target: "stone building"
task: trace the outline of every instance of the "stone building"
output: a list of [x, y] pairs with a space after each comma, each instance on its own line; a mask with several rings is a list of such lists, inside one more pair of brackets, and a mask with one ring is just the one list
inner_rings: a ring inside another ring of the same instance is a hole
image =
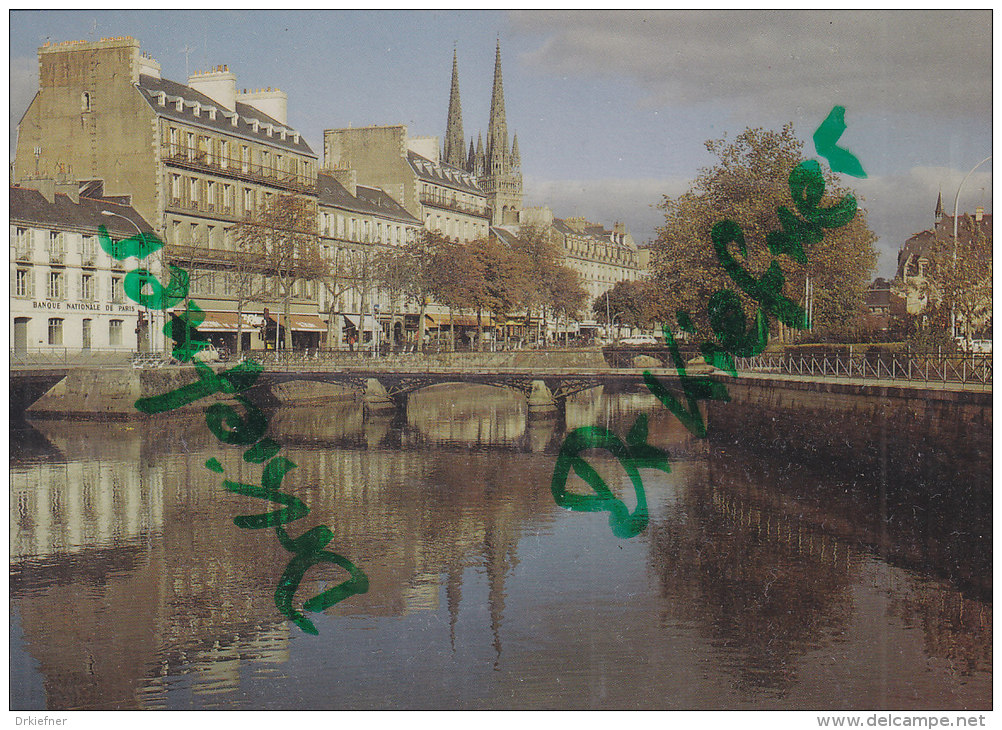
[[[82, 185], [47, 181], [9, 187], [10, 247], [10, 322], [14, 352], [81, 350], [147, 351], [154, 340], [151, 333], [162, 330], [163, 314], [145, 310], [126, 297], [124, 286], [126, 274], [138, 266], [136, 259], [115, 260], [102, 249], [99, 239], [101, 225], [115, 241], [143, 233], [153, 234], [153, 228], [129, 203], [128, 196], [104, 196], [100, 180]], [[141, 263], [161, 280], [162, 256], [155, 253]]]
[[318, 219], [321, 243], [325, 257], [332, 261], [339, 276], [327, 283], [320, 291], [319, 302], [322, 312], [329, 318], [330, 348], [344, 348], [349, 336], [363, 346], [370, 340], [377, 325], [395, 344], [405, 341], [407, 332], [417, 332], [418, 309], [412, 304], [392, 299], [389, 293], [376, 287], [372, 280], [372, 257], [381, 249], [400, 246], [415, 239], [421, 230], [421, 222], [381, 189], [359, 185], [354, 169], [334, 172], [322, 171], [318, 176]]
[[474, 175], [441, 161], [437, 137], [408, 137], [407, 127], [402, 125], [324, 130], [324, 165], [342, 175], [347, 169], [353, 172], [358, 184], [384, 189], [412, 216], [423, 222], [427, 229], [459, 242], [467, 242], [487, 235], [491, 220], [485, 192], [480, 188]]
[[643, 278], [647, 273], [641, 262], [637, 246], [623, 223], [617, 221], [610, 231], [601, 224], [588, 221], [583, 217], [555, 218], [551, 210], [545, 207], [532, 207], [522, 212], [526, 223], [549, 226], [552, 237], [559, 242], [564, 258], [564, 264], [577, 271], [588, 294], [590, 303], [610, 289], [619, 281], [630, 281]]
[[[192, 274], [192, 289], [205, 310], [218, 314], [203, 328], [217, 336], [235, 335], [237, 324], [234, 303], [228, 280], [237, 257], [234, 247], [234, 225], [280, 193], [303, 197], [316, 206], [317, 158], [299, 132], [287, 124], [287, 95], [276, 89], [237, 92], [235, 75], [224, 66], [188, 77], [187, 85], [161, 78], [159, 63], [141, 51], [139, 42], [128, 36], [92, 42], [79, 41], [45, 45], [39, 49], [39, 89], [19, 125], [14, 177], [19, 182], [41, 177], [78, 180], [102, 178], [108, 195], [130, 195], [133, 207], [167, 244], [169, 259]], [[297, 314], [317, 316], [315, 288], [296, 297], [292, 308]], [[256, 304], [258, 316], [266, 304]]]
[[[897, 269], [893, 282], [893, 290], [905, 299], [908, 314], [920, 314], [928, 304], [923, 284], [935, 275], [934, 249], [937, 241], [953, 241], [954, 217], [943, 212], [941, 195], [936, 204], [934, 228], [919, 232], [907, 240], [898, 253]], [[983, 208], [978, 207], [973, 215], [962, 214], [957, 222], [957, 246], [961, 248], [970, 244], [976, 234], [992, 237], [992, 215], [984, 212]]]

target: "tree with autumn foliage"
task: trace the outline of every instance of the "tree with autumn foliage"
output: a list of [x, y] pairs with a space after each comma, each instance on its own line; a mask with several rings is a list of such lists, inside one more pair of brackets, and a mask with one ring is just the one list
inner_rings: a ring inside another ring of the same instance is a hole
[[[859, 207], [850, 221], [841, 227], [825, 228], [823, 238], [805, 251], [806, 263], [785, 255], [774, 255], [766, 245], [767, 234], [782, 230], [778, 209], [796, 211], [791, 192], [791, 173], [805, 157], [803, 144], [796, 136], [791, 123], [779, 130], [747, 129], [730, 142], [725, 138], [705, 142], [706, 149], [718, 159], [716, 163], [701, 170], [687, 191], [676, 198], [665, 197], [660, 206], [666, 217], [652, 250], [656, 282], [660, 284], [668, 311], [688, 311], [700, 332], [708, 332], [707, 301], [721, 289], [736, 291], [746, 316], [752, 318], [759, 304], [740, 291], [718, 260], [711, 237], [714, 224], [732, 220], [742, 231], [748, 249], [745, 257], [735, 253], [746, 272], [759, 279], [775, 260], [785, 279], [782, 294], [793, 301], [803, 304], [806, 278], [810, 277], [814, 294], [813, 317], [815, 330], [833, 328], [857, 312], [876, 263], [875, 236], [866, 223], [866, 212]], [[820, 207], [830, 207], [838, 204], [853, 192], [839, 183], [834, 174], [823, 167], [825, 187]]]

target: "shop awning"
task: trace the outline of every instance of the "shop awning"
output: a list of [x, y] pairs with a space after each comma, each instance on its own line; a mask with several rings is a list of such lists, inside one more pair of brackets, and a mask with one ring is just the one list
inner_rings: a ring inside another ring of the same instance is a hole
[[[380, 327], [373, 316], [369, 315], [365, 315], [364, 328], [365, 331], [373, 331]], [[345, 319], [347, 319], [356, 330], [360, 329], [360, 315], [344, 314]]]
[[[236, 313], [222, 312], [205, 312], [205, 320], [196, 326], [199, 332], [225, 333], [236, 332], [238, 325], [238, 318]], [[245, 322], [244, 326], [245, 330], [248, 326]]]
[[[456, 327], [474, 327], [478, 326], [478, 321], [476, 315], [456, 315], [453, 317]], [[450, 317], [448, 313], [434, 315], [426, 314], [426, 317], [431, 320], [431, 325], [437, 327], [450, 326]], [[480, 324], [486, 327], [492, 326], [492, 317], [485, 313], [482, 317]]]
[[288, 315], [290, 327], [293, 331], [318, 332], [327, 332], [327, 324], [316, 315], [310, 314], [293, 314]]

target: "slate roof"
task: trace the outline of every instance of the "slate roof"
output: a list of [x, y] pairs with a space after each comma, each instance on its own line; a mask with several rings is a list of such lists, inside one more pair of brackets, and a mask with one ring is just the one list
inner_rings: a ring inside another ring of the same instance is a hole
[[472, 174], [464, 170], [442, 163], [436, 163], [414, 152], [409, 150], [407, 154], [409, 163], [419, 178], [433, 183], [479, 196], [486, 196], [484, 190], [480, 188]]
[[[952, 240], [954, 216], [944, 215], [935, 225], [933, 230], [927, 230], [919, 232], [907, 240], [898, 253], [898, 265], [895, 279], [902, 279], [907, 265], [925, 256], [931, 259], [931, 251], [937, 236], [943, 240]], [[978, 230], [988, 236], [992, 236], [992, 214], [984, 214], [980, 222], [975, 220], [974, 216], [967, 214], [959, 215], [957, 236], [958, 245], [962, 246], [972, 240], [974, 231]], [[917, 274], [917, 266], [908, 268], [908, 276]]]
[[101, 210], [110, 210], [133, 221], [145, 232], [154, 233], [153, 229], [131, 206], [121, 204], [121, 198], [92, 198], [80, 197], [79, 203], [75, 203], [66, 194], [56, 193], [51, 204], [39, 191], [26, 187], [11, 185], [9, 199], [9, 217], [11, 223], [24, 223], [34, 227], [58, 230], [78, 230], [97, 234], [99, 226], [104, 225], [110, 233], [125, 237], [135, 235], [135, 228], [119, 218], [101, 215]]
[[[141, 74], [138, 88], [155, 112], [159, 115], [182, 122], [216, 130], [220, 133], [242, 137], [309, 156], [316, 157], [302, 135], [295, 141], [296, 130], [286, 124], [281, 123], [254, 107], [239, 101], [235, 103], [236, 109], [227, 109], [218, 102], [186, 85], [166, 79]], [[170, 97], [179, 97], [185, 100], [181, 111], [177, 111], [175, 104], [171, 103]], [[161, 107], [158, 98], [161, 91], [168, 97], [167, 103]], [[215, 120], [211, 119], [206, 109], [213, 106], [217, 111]], [[193, 103], [198, 103], [202, 108], [199, 116], [194, 116]], [[274, 128], [271, 137], [267, 134], [265, 128], [269, 123]], [[232, 125], [231, 118], [234, 111], [238, 117], [236, 126]], [[282, 140], [279, 132], [283, 128], [287, 130], [286, 140]], [[254, 132], [251, 120], [259, 121], [258, 131]]]
[[409, 224], [420, 226], [421, 222], [413, 216], [382, 189], [365, 186], [356, 186], [356, 195], [352, 196], [333, 176], [320, 172], [317, 177], [318, 202], [322, 205], [328, 205], [365, 214], [371, 214]]

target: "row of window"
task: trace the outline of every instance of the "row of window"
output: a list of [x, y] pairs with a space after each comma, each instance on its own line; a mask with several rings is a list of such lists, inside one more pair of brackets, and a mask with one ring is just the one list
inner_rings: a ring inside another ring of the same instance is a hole
[[447, 205], [471, 211], [486, 213], [486, 203], [483, 197], [475, 196], [471, 194], [458, 192], [450, 189], [423, 182], [421, 186], [421, 200], [434, 204]]
[[[67, 286], [69, 279], [67, 272], [60, 269], [48, 270], [45, 280], [46, 287], [45, 292], [46, 299], [52, 301], [65, 301], [71, 298]], [[14, 297], [29, 298], [34, 297], [36, 292], [34, 268], [29, 267], [18, 267], [15, 272], [13, 292]], [[98, 283], [101, 279], [98, 274], [82, 272], [75, 279], [78, 284], [76, 301], [93, 302], [98, 298]], [[108, 299], [114, 303], [124, 303], [124, 275], [112, 275], [109, 280]]]
[[85, 235], [81, 237], [77, 251], [68, 251], [67, 241], [69, 237], [67, 233], [59, 231], [39, 231], [33, 228], [17, 227], [14, 238], [15, 258], [20, 261], [33, 261], [36, 251], [36, 242], [40, 236], [44, 242], [43, 254], [47, 254], [50, 263], [61, 264], [65, 263], [69, 253], [79, 253], [82, 265], [92, 265], [96, 263], [99, 250], [97, 243], [97, 237], [93, 235]]
[[216, 138], [171, 126], [167, 130], [167, 154], [171, 157], [180, 157], [186, 160], [227, 170], [281, 177], [289, 176], [306, 181], [314, 181], [313, 161], [296, 156], [223, 138]]
[[415, 237], [415, 229], [404, 225], [376, 220], [362, 219], [336, 213], [322, 212], [321, 217], [321, 227], [323, 235], [356, 242], [388, 244], [389, 245], [401, 245]]
[[[189, 293], [194, 296], [247, 296], [260, 294], [266, 292], [279, 292], [279, 287], [273, 282], [271, 277], [243, 272], [218, 271], [203, 269], [199, 269], [192, 272], [189, 284]], [[318, 282], [314, 280], [297, 280], [294, 285], [292, 297], [315, 300], [318, 292]]]
[[[64, 319], [58, 317], [48, 318], [47, 328], [48, 338], [48, 345], [63, 346]], [[118, 319], [113, 319], [108, 321], [108, 345], [113, 346], [121, 346], [123, 342], [124, 320]], [[93, 328], [93, 319], [83, 319], [81, 323], [82, 345], [84, 349], [88, 349], [92, 346]]]
[[469, 241], [487, 236], [487, 224], [474, 224], [465, 219], [458, 219], [428, 212], [425, 217], [426, 226], [429, 230], [436, 231], [449, 238], [461, 241]]

